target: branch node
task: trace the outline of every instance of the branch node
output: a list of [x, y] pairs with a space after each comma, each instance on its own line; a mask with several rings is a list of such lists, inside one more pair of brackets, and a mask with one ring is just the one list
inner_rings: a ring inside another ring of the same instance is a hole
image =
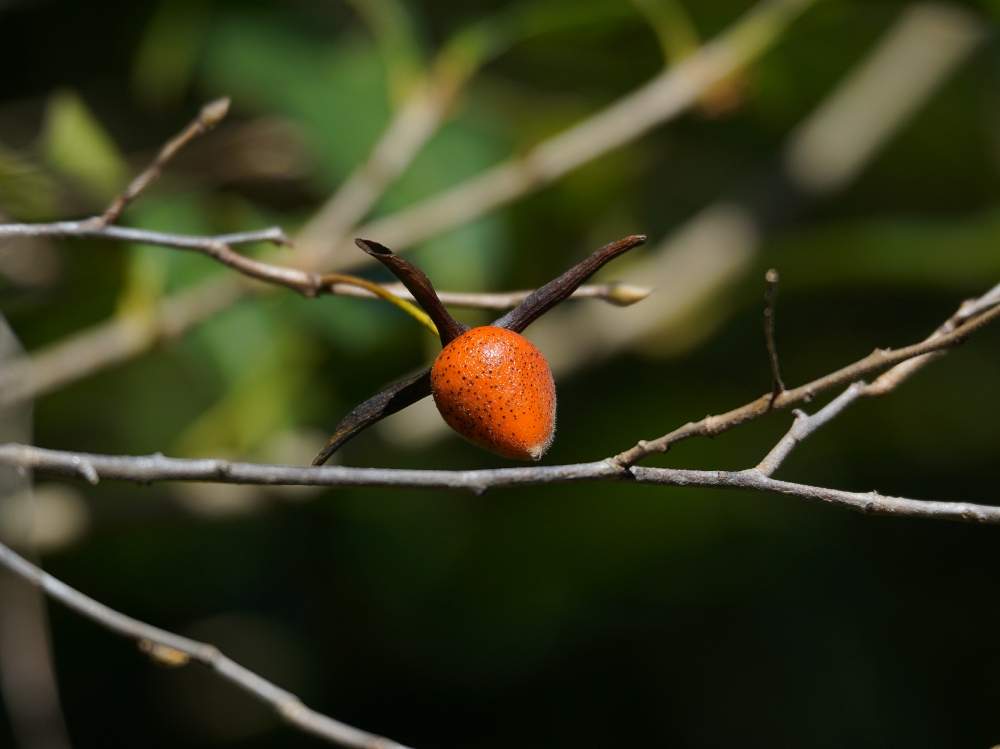
[[620, 282], [613, 282], [608, 284], [605, 299], [609, 302], [617, 306], [629, 306], [645, 299], [653, 292], [652, 288], [633, 285]]
[[94, 467], [90, 462], [79, 456], [74, 456], [73, 461], [74, 465], [79, 475], [91, 485], [97, 485], [100, 480], [98, 473]]
[[203, 126], [207, 129], [213, 128], [227, 116], [230, 106], [232, 100], [228, 97], [223, 97], [212, 101], [203, 106], [199, 115], [199, 119]]
[[147, 639], [141, 639], [138, 643], [139, 649], [148, 655], [152, 660], [161, 665], [172, 668], [180, 667], [188, 664], [192, 657], [187, 653], [157, 642]]
[[288, 699], [283, 701], [277, 706], [277, 710], [281, 716], [291, 723], [298, 723], [304, 716], [308, 710], [300, 700], [296, 699]]

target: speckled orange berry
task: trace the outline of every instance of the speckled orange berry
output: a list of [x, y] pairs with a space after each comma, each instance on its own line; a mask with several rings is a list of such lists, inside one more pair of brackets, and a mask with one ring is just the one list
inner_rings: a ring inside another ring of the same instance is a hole
[[555, 385], [550, 367], [541, 352], [523, 336], [505, 328], [485, 326], [470, 329], [447, 344], [438, 356], [431, 371], [431, 389], [437, 408], [448, 425], [468, 440], [486, 449], [506, 457], [523, 460], [539, 460], [549, 448], [554, 437], [556, 405]]

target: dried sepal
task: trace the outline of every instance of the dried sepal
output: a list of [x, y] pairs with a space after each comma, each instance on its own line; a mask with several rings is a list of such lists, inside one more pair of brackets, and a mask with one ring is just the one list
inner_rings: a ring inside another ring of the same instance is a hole
[[322, 465], [344, 444], [363, 430], [390, 415], [426, 397], [431, 394], [430, 373], [429, 368], [388, 385], [379, 392], [353, 409], [338, 425], [324, 447], [311, 463], [315, 466]]
[[555, 279], [536, 290], [512, 310], [496, 320], [493, 324], [498, 327], [502, 327], [521, 333], [529, 324], [567, 298], [585, 281], [605, 264], [616, 257], [644, 243], [648, 237], [644, 235], [630, 235], [602, 247]]

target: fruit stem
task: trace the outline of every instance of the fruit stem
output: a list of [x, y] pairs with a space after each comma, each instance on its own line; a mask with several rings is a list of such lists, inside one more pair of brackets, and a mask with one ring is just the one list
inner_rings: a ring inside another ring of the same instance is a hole
[[410, 262], [395, 254], [388, 248], [372, 240], [358, 238], [354, 240], [358, 247], [387, 267], [406, 287], [435, 324], [443, 346], [466, 331], [468, 327], [454, 319], [443, 305], [426, 274]]

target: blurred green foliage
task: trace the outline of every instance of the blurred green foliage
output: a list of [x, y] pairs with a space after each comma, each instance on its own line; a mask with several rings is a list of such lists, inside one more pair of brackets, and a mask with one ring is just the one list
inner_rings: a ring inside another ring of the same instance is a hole
[[[999, 739], [1000, 603], [995, 537], [989, 529], [859, 517], [778, 497], [607, 484], [521, 489], [472, 498], [440, 492], [309, 491], [104, 484], [80, 489], [93, 520], [87, 535], [45, 557], [46, 566], [70, 583], [130, 614], [211, 640], [324, 711], [416, 746], [989, 746]], [[616, 99], [663, 69], [662, 35], [648, 21], [682, 11], [697, 39], [711, 39], [750, 5], [736, 0], [629, 3], [612, 0], [466, 3], [110, 2], [96, 14], [88, 4], [28, 2], [0, 7], [5, 77], [0, 93], [0, 213], [20, 221], [74, 217], [95, 211], [209, 98], [229, 94], [235, 111], [221, 128], [194, 144], [123, 218], [129, 225], [181, 232], [229, 232], [278, 223], [293, 233], [365, 157], [406, 94], [421, 82], [440, 49], [463, 76], [481, 67], [440, 131], [373, 211], [383, 216], [469, 178]], [[847, 190], [771, 229], [749, 273], [705, 303], [676, 347], [641, 347], [579, 367], [560, 382], [559, 435], [548, 462], [596, 459], [698, 417], [738, 405], [769, 387], [760, 323], [763, 271], [781, 269], [778, 333], [786, 379], [797, 384], [880, 347], [917, 341], [969, 297], [995, 284], [1000, 266], [997, 3], [965, 3], [989, 25], [991, 39], [909, 122]], [[384, 383], [428, 361], [436, 343], [395, 308], [356, 299], [305, 299], [280, 291], [246, 299], [178, 340], [41, 398], [35, 406], [38, 444], [100, 452], [218, 455], [305, 462], [341, 414]], [[660, 240], [709, 203], [736, 195], [774, 168], [787, 137], [913, 2], [826, 0], [807, 13], [769, 55], [741, 75], [734, 107], [723, 113], [704, 106], [522, 200], [417, 246], [411, 255], [444, 290], [495, 290], [537, 286], [610, 237], [638, 230]], [[989, 330], [885, 399], [858, 405], [796, 452], [781, 474], [791, 480], [925, 498], [995, 500], [1000, 333]], [[62, 697], [75, 746], [314, 746], [203, 671], [155, 669], [123, 643], [58, 608], [51, 613]], [[229, 272], [203, 257], [170, 250], [79, 241], [51, 243], [58, 268], [46, 281], [26, 285], [0, 264], [0, 307], [30, 351], [116, 314], [148, 311], [163, 295]], [[463, 468], [505, 464], [449, 435], [430, 441], [401, 438], [392, 422], [351, 442], [342, 458], [349, 464]], [[789, 424], [783, 413], [712, 440], [691, 441], [653, 463], [730, 469], [754, 464]], [[272, 154], [302, 170], [275, 175], [256, 126], [275, 119], [295, 133]], [[605, 276], [641, 284], [623, 265]], [[10, 743], [0, 710], [0, 747]]]

